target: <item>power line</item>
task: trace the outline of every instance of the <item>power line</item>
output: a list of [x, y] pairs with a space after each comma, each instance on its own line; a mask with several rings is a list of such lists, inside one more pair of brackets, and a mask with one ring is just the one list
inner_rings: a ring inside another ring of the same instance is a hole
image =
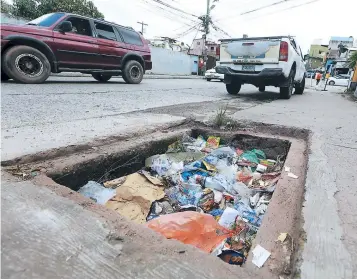
[[159, 4], [172, 9], [185, 14], [188, 15], [192, 16], [196, 18], [198, 18], [198, 16], [190, 13], [178, 8], [171, 5], [167, 3], [162, 1], [163, 0], [151, 0]]
[[[158, 9], [162, 12], [161, 16], [162, 16], [171, 20], [172, 20], [172, 15], [174, 15], [178, 18], [175, 19], [188, 26], [192, 26], [191, 25], [181, 20], [180, 19], [180, 18], [193, 23], [198, 23], [193, 20], [184, 16], [185, 15], [175, 13], [174, 11], [168, 10], [160, 6], [158, 6], [152, 3], [147, 0], [140, 0], [144, 3], [149, 5], [150, 7]], [[149, 9], [145, 6], [145, 9], [151, 12], [156, 14], [155, 12]]]
[[257, 16], [252, 18], [248, 18], [247, 21], [253, 20], [254, 19], [263, 17], [278, 13], [289, 10], [300, 7], [306, 5], [316, 2], [321, 1], [319, 0], [311, 0], [313, 1], [306, 2], [298, 5], [292, 6], [289, 7], [281, 10], [274, 11], [270, 13], [265, 14], [260, 16]]
[[[264, 9], [278, 5], [291, 1], [294, 1], [292, 0], [280, 0], [280, 1], [272, 3], [272, 4], [267, 5], [256, 8], [239, 14], [239, 15], [240, 16], [251, 13]], [[223, 21], [231, 18], [234, 17], [238, 16], [238, 15], [230, 15], [232, 16], [225, 17], [217, 20], [217, 22]]]

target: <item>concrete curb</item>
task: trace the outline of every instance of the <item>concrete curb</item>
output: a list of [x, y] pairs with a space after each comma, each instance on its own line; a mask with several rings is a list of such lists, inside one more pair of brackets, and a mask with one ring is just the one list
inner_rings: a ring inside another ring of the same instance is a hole
[[[182, 76], [166, 75], [162, 75], [146, 74], [145, 76], [144, 74], [144, 79], [204, 79], [204, 77], [202, 76]], [[51, 74], [52, 77], [82, 77], [80, 78], [87, 77], [92, 77], [92, 76], [88, 74], [74, 73], [68, 72], [70, 73], [63, 73], [55, 74]], [[122, 78], [119, 76], [115, 76], [112, 78]]]

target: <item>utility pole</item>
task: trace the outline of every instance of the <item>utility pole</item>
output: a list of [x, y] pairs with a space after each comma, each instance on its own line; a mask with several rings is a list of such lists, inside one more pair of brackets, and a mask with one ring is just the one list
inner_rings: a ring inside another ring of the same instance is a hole
[[142, 36], [144, 33], [144, 26], [148, 26], [148, 24], [147, 24], [142, 21], [143, 22], [136, 22], [142, 26], [141, 28], [142, 32], [141, 30]]

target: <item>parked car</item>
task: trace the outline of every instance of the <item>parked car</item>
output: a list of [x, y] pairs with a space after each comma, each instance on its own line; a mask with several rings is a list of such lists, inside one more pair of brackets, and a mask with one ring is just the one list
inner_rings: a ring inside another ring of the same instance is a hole
[[293, 93], [294, 86], [296, 94], [303, 94], [305, 85], [305, 66], [301, 50], [294, 37], [288, 36], [276, 36], [274, 37], [266, 37], [227, 39], [220, 40], [220, 66], [216, 66], [217, 73], [224, 74], [227, 92], [230, 94], [237, 94], [240, 90], [242, 84], [252, 84], [259, 88], [259, 92], [264, 92], [266, 86], [273, 86], [280, 87], [280, 98], [289, 99]]
[[114, 75], [121, 75], [126, 82], [132, 84], [140, 83], [146, 70], [152, 69], [151, 54], [147, 41], [137, 32], [133, 29], [102, 20], [90, 18], [74, 14], [58, 12], [44, 15], [24, 25], [1, 24], [1, 57], [2, 61], [1, 74], [1, 80], [13, 79], [18, 82], [27, 83], [42, 83], [49, 77], [50, 73], [72, 72], [90, 73], [97, 81], [106, 82]]
[[307, 70], [309, 71], [305, 72], [305, 77], [308, 78], [314, 78], [316, 74], [316, 70]]
[[348, 86], [350, 78], [350, 77], [351, 76], [342, 74], [334, 77], [330, 77], [328, 80], [328, 84], [334, 86], [334, 85], [339, 86]]
[[205, 74], [205, 77], [207, 81], [210, 81], [214, 79], [222, 81], [224, 80], [224, 74], [220, 74], [216, 72], [215, 68], [213, 68], [208, 70], [207, 70]]

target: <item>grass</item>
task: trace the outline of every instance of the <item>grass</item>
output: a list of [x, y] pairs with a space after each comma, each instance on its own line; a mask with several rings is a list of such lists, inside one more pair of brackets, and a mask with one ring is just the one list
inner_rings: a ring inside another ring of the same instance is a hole
[[232, 129], [238, 125], [238, 123], [233, 119], [227, 115], [227, 113], [228, 103], [226, 106], [222, 107], [219, 108], [214, 118], [213, 122], [213, 126], [218, 128], [225, 129]]

